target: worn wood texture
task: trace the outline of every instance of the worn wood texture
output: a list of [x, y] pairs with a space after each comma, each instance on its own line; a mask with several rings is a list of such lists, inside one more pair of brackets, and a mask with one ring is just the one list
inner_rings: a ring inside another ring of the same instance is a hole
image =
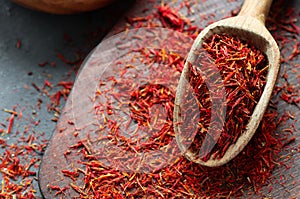
[[[78, 157], [76, 155], [70, 154], [66, 160], [64, 153], [70, 145], [76, 144], [79, 138], [75, 138], [73, 135], [76, 127], [68, 122], [74, 120], [72, 111], [72, 107], [78, 103], [77, 101], [72, 102], [72, 93], [66, 104], [63, 112], [46, 151], [43, 158], [39, 173], [39, 182], [41, 190], [45, 198], [49, 199], [62, 198], [71, 198], [79, 194], [72, 189], [69, 189], [62, 195], [55, 196], [55, 191], [51, 191], [49, 188], [49, 184], [54, 184], [62, 187], [67, 186], [72, 182], [69, 178], [64, 177], [60, 171], [63, 169], [70, 169], [77, 166]], [[284, 185], [274, 182], [272, 184], [273, 188], [269, 193], [270, 185], [267, 185], [262, 189], [266, 196], [277, 199], [286, 198], [300, 198], [300, 182], [296, 180], [300, 179], [300, 156], [297, 150], [293, 154], [289, 154], [292, 167], [289, 170], [282, 167], [275, 169], [273, 178], [278, 179], [283, 172], [288, 177]], [[200, 20], [199, 15], [206, 15], [217, 20], [226, 16], [234, 10], [238, 9], [242, 2], [238, 1], [231, 2], [224, 0], [220, 1], [210, 1], [200, 2], [191, 8], [192, 12], [188, 17], [196, 25], [200, 27], [204, 27], [208, 24]], [[134, 7], [125, 15], [130, 16], [142, 16], [147, 14], [147, 12], [154, 12], [156, 6], [160, 5], [161, 1], [158, 1], [151, 3], [143, 1], [137, 1]], [[284, 103], [279, 103], [279, 111], [292, 110], [295, 112], [295, 120], [300, 118], [299, 110], [293, 106], [289, 106]], [[291, 144], [294, 146], [298, 146], [300, 137], [299, 125], [297, 122], [295, 136], [297, 141]], [[124, 28], [125, 22], [124, 17], [121, 21], [110, 34]], [[175, 2], [171, 0], [166, 0], [163, 2], [172, 4]], [[296, 6], [300, 7], [299, 2], [293, 1]], [[261, 196], [251, 196], [251, 198], [261, 198]], [[297, 78], [290, 80], [295, 82], [298, 82]], [[177, 1], [178, 5], [184, 1]], [[182, 13], [186, 15], [188, 13]], [[299, 62], [299, 57], [297, 61]], [[77, 184], [81, 181], [79, 180]]]

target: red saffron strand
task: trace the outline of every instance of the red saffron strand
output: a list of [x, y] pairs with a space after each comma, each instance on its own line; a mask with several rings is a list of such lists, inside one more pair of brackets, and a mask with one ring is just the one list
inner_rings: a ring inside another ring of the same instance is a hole
[[15, 116], [15, 114], [12, 114], [9, 120], [8, 129], [7, 127], [7, 132], [8, 134], [11, 133], [13, 127]]

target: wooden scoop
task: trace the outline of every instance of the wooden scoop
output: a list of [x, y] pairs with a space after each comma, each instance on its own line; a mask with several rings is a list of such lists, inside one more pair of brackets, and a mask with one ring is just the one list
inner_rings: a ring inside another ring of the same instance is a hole
[[[177, 142], [183, 154], [190, 160], [196, 163], [207, 166], [214, 167], [222, 165], [228, 162], [240, 153], [250, 140], [254, 134], [261, 121], [268, 104], [278, 75], [280, 64], [280, 54], [279, 49], [274, 39], [265, 26], [265, 20], [271, 6], [272, 0], [245, 0], [240, 12], [238, 16], [224, 19], [210, 25], [200, 33], [194, 42], [188, 56], [187, 61], [182, 72], [176, 94], [174, 116], [174, 125]], [[251, 41], [253, 45], [264, 53], [267, 57], [269, 63], [269, 67], [267, 77], [267, 81], [263, 93], [254, 110], [245, 131], [241, 134], [236, 143], [232, 144], [221, 159], [214, 159], [210, 158], [208, 161], [204, 161], [185, 146], [182, 143], [182, 139], [180, 131], [181, 120], [180, 111], [180, 106], [185, 99], [184, 94], [187, 89], [189, 83], [185, 80], [189, 72], [188, 63], [192, 63], [197, 59], [194, 52], [198, 49], [202, 48], [202, 43], [208, 38], [214, 34], [218, 34], [219, 33], [227, 33], [231, 35], [237, 35], [240, 39]]]

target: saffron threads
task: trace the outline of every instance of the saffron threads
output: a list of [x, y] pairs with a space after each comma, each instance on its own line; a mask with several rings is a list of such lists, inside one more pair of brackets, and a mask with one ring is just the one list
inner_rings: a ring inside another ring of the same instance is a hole
[[[81, 157], [81, 165], [85, 167], [81, 172], [83, 177], [78, 179], [78, 183], [72, 183], [71, 188], [78, 194], [78, 198], [92, 197], [135, 198], [187, 198], [191, 197], [200, 198], [218, 198], [241, 197], [246, 195], [257, 194], [265, 183], [271, 178], [273, 169], [282, 164], [279, 155], [286, 143], [290, 143], [289, 135], [291, 131], [284, 131], [280, 133], [275, 133], [279, 125], [286, 120], [277, 115], [276, 104], [271, 103], [254, 137], [241, 153], [231, 162], [218, 168], [208, 168], [188, 161], [182, 156], [171, 165], [160, 167], [152, 172], [131, 172], [134, 170], [123, 170], [125, 166], [138, 165], [140, 159], [128, 158], [127, 153], [118, 154], [111, 150], [105, 150], [106, 156], [109, 152], [115, 157], [105, 161], [110, 161], [110, 166], [107, 166], [106, 162], [102, 160], [104, 153], [100, 152], [92, 154], [90, 148], [81, 144], [76, 148], [69, 148]], [[149, 139], [149, 133], [144, 140], [135, 139], [135, 136], [129, 137], [120, 134], [124, 129], [119, 126], [115, 119], [121, 116], [116, 114], [125, 97], [122, 95], [124, 90], [130, 94], [123, 106], [127, 106], [129, 120], [124, 124], [125, 128], [129, 128], [135, 123], [135, 129], [152, 127], [151, 122], [155, 117], [151, 117], [152, 111], [150, 107], [160, 102], [171, 104], [174, 97], [174, 90], [167, 96], [164, 89], [161, 96], [157, 98], [157, 94], [164, 88], [158, 85], [146, 83], [141, 87], [133, 85], [131, 77], [139, 78], [140, 73], [134, 73], [130, 72], [136, 65], [118, 62], [122, 67], [118, 67], [119, 74], [107, 76], [106, 81], [99, 81], [99, 89], [95, 94], [98, 99], [109, 96], [114, 100], [95, 101], [95, 109], [100, 123], [99, 127], [100, 136], [104, 128], [109, 129], [110, 135], [104, 136], [105, 142], [99, 140], [102, 144], [108, 142], [119, 147], [128, 152], [136, 154], [168, 145], [168, 141], [162, 144], [162, 137], [154, 137]], [[254, 98], [249, 95], [241, 98], [239, 102], [247, 101], [255, 106], [255, 97], [261, 95], [259, 91], [263, 89], [267, 67], [267, 63], [260, 51], [250, 48], [249, 49], [255, 52], [252, 58], [259, 64], [251, 72], [255, 73], [256, 77], [253, 90]], [[196, 30], [190, 32], [186, 29], [189, 24], [179, 28], [170, 18], [175, 17], [175, 23], [181, 15], [174, 15], [172, 10], [165, 11], [173, 17], [161, 14], [167, 6], [157, 10], [162, 18], [159, 18], [164, 26], [185, 32], [192, 38]], [[169, 59], [170, 54], [159, 51], [144, 52], [145, 57], [139, 58], [148, 63], [158, 63]], [[136, 17], [130, 21], [131, 25], [141, 27], [143, 23], [147, 25], [151, 24], [152, 17]], [[228, 82], [232, 81], [231, 76], [235, 76], [235, 72], [226, 72], [224, 79]], [[164, 163], [165, 159], [157, 159], [156, 164]], [[173, 68], [174, 72], [183, 68], [179, 67]], [[164, 106], [160, 113], [167, 113]], [[168, 76], [172, 79], [172, 73], [168, 72]], [[251, 114], [251, 110], [247, 110], [246, 114]], [[173, 137], [171, 132], [169, 136], [169, 140]], [[90, 142], [89, 138], [83, 142]], [[241, 105], [236, 103], [233, 107]], [[92, 148], [97, 145], [91, 144]], [[113, 89], [109, 90], [110, 85]], [[230, 97], [239, 97], [233, 95]], [[110, 93], [113, 91], [118, 93]]]
[[[92, 125], [85, 125], [80, 130], [79, 136], [87, 145], [91, 150], [91, 154], [102, 154], [105, 159], [105, 165], [125, 171], [136, 172], [144, 172], [148, 173], [161, 168], [175, 161], [178, 158], [173, 153], [180, 155], [174, 138], [173, 121], [173, 115], [174, 101], [176, 86], [180, 76], [180, 72], [183, 67], [184, 59], [183, 55], [189, 50], [192, 40], [187, 36], [165, 29], [140, 28], [142, 29], [129, 31], [125, 34], [120, 35], [122, 41], [116, 40], [117, 46], [126, 46], [130, 43], [129, 48], [122, 48], [121, 53], [127, 56], [117, 57], [110, 63], [100, 75], [94, 78], [98, 78], [98, 83], [91, 82], [89, 88], [83, 93], [75, 89], [73, 99], [77, 99], [77, 96], [82, 99], [81, 95], [88, 96], [92, 98], [85, 98], [87, 114], [86, 115], [74, 108], [75, 126], [79, 122], [88, 120]], [[96, 58], [92, 58], [86, 63], [90, 63], [93, 68], [98, 69], [102, 59]], [[185, 41], [184, 45], [174, 45], [174, 41], [179, 40]], [[144, 46], [144, 42], [151, 42], [151, 48], [140, 47]], [[90, 129], [87, 136], [82, 137], [81, 134], [85, 135], [85, 129]], [[94, 52], [103, 52], [103, 49], [97, 48]], [[156, 37], [157, 31], [160, 31], [160, 37]], [[158, 161], [159, 157], [163, 157], [164, 161]], [[81, 74], [88, 76], [83, 69]], [[159, 48], [160, 44], [164, 46], [164, 49]], [[143, 39], [137, 36], [144, 35]], [[115, 44], [111, 40], [109, 44]], [[96, 86], [97, 90], [91, 90]], [[131, 161], [129, 165], [126, 160]], [[92, 110], [95, 115], [91, 114]], [[122, 153], [122, 157], [118, 156]]]
[[[216, 198], [220, 198], [234, 196], [240, 196], [246, 191], [252, 192], [253, 187], [256, 193], [272, 174], [272, 171], [277, 164], [277, 159], [274, 155], [282, 150], [283, 144], [271, 133], [276, 130], [277, 126], [276, 113], [269, 110], [265, 115], [263, 121], [258, 130], [257, 134], [241, 154], [228, 164], [218, 168], [210, 168], [198, 165], [189, 161], [183, 157], [180, 157], [175, 164], [169, 166], [150, 173], [136, 173], [120, 171], [113, 167], [106, 167], [99, 159], [99, 155], [95, 154], [90, 154], [86, 149], [81, 147], [75, 148], [75, 151], [80, 151], [80, 155], [82, 160], [81, 164], [86, 166], [82, 172], [84, 175], [82, 180], [84, 184], [80, 186], [73, 183], [72, 188], [76, 190], [80, 199], [90, 195], [93, 198], [102, 197], [106, 195], [115, 198], [141, 198], [145, 197], [164, 198], [170, 198], [201, 197], [208, 196]], [[126, 159], [116, 155], [114, 161], [118, 161], [120, 157], [122, 160], [122, 165], [130, 165], [136, 160], [132, 159]], [[164, 163], [165, 159], [158, 159], [157, 163]], [[271, 148], [273, 150], [265, 150]]]
[[160, 18], [160, 20], [164, 27], [166, 27], [170, 26], [176, 30], [179, 29], [179, 30], [183, 30], [184, 26], [187, 22], [182, 16], [179, 16], [178, 11], [172, 10], [169, 6], [165, 5], [164, 6], [160, 6], [158, 7], [158, 11]]
[[[254, 137], [244, 150], [232, 162], [217, 168], [211, 168], [199, 165], [189, 161], [181, 154], [175, 140], [173, 128], [173, 111], [176, 85], [184, 64], [184, 57], [173, 52], [170, 47], [175, 46], [172, 42], [178, 41], [158, 38], [169, 44], [169, 48], [158, 49], [154, 48], [134, 48], [134, 39], [128, 39], [131, 45], [126, 45], [125, 38], [121, 37], [124, 43], [120, 42], [118, 46], [130, 46], [123, 49], [126, 56], [115, 57], [113, 62], [100, 74], [93, 98], [88, 100], [91, 105], [84, 106], [88, 110], [92, 107], [97, 118], [97, 124], [90, 120], [91, 126], [87, 125], [80, 130], [78, 143], [69, 147], [64, 157], [68, 158], [68, 152], [79, 157], [79, 166], [74, 168], [83, 175], [69, 177], [72, 181], [71, 187], [77, 194], [78, 198], [84, 198], [88, 196], [98, 198], [109, 196], [113, 198], [193, 198], [210, 197], [215, 198], [240, 197], [257, 193], [268, 180], [279, 159], [277, 155], [283, 148], [288, 132], [278, 135], [273, 133], [278, 128], [277, 113], [272, 107], [267, 111]], [[157, 43], [155, 39], [147, 38], [147, 32], [143, 32], [143, 39], [133, 34], [133, 38], [138, 38], [139, 46], [145, 42]], [[99, 57], [94, 55], [87, 63], [93, 68], [99, 65]], [[265, 68], [262, 63], [251, 70], [259, 70]], [[84, 68], [80, 74], [87, 77]], [[103, 53], [101, 48], [93, 52]], [[231, 71], [224, 71], [226, 77]], [[86, 91], [86, 93], [80, 92], [80, 96], [90, 92]], [[262, 54], [258, 51], [255, 58]], [[132, 31], [128, 31], [125, 35], [130, 35]], [[258, 81], [264, 82], [264, 76]], [[88, 88], [95, 88], [91, 84]], [[84, 114], [83, 118], [90, 117]], [[75, 114], [76, 118], [81, 116]], [[73, 173], [74, 169], [68, 172]], [[259, 84], [262, 88], [264, 84]]]
[[[287, 7], [287, 1], [278, 0], [272, 6], [270, 16], [267, 20], [267, 26], [280, 46], [282, 58], [282, 69], [275, 89], [273, 98], [255, 135], [249, 144], [238, 157], [228, 164], [218, 168], [211, 168], [203, 167], [188, 161], [183, 157], [179, 156], [172, 160], [173, 164], [167, 164], [158, 165], [164, 161], [154, 156], [152, 160], [158, 159], [154, 164], [158, 169], [151, 172], [132, 172], [134, 168], [121, 171], [118, 166], [131, 165], [138, 165], [137, 159], [126, 159], [120, 154], [116, 153], [115, 166], [111, 158], [111, 166], [104, 165], [100, 158], [106, 153], [95, 154], [92, 145], [88, 143], [89, 137], [82, 135], [79, 128], [69, 134], [77, 138], [79, 142], [58, 154], [67, 159], [69, 166], [65, 169], [58, 161], [53, 170], [47, 170], [52, 174], [51, 182], [42, 190], [43, 194], [47, 193], [48, 198], [71, 198], [70, 193], [78, 198], [195, 198], [299, 198], [299, 174], [297, 173], [300, 149], [299, 140], [299, 117], [298, 110], [300, 93], [299, 58], [297, 47], [299, 40], [299, 10]], [[59, 84], [46, 73], [47, 81], [38, 83], [34, 78], [32, 86], [23, 85], [36, 100], [36, 106], [28, 108], [22, 101], [17, 108], [13, 107], [1, 107], [4, 111], [4, 117], [0, 122], [0, 147], [1, 151], [0, 168], [1, 183], [0, 190], [0, 198], [36, 199], [43, 198], [37, 187], [39, 180], [36, 172], [39, 166], [52, 129], [47, 123], [52, 116], [56, 122], [62, 112], [61, 107], [73, 87], [72, 80], [66, 80], [65, 72], [61, 80], [68, 83]], [[218, 1], [215, 8], [209, 1], [199, 3], [195, 1], [165, 1], [166, 5], [161, 5], [160, 1], [152, 4], [148, 1], [137, 1], [137, 7], [142, 9], [128, 17], [126, 28], [153, 27], [163, 27], [176, 30], [191, 38], [195, 38], [202, 28], [216, 19], [214, 15], [218, 12], [218, 19], [224, 17], [239, 6], [241, 2], [233, 1]], [[129, 118], [133, 120], [128, 124], [134, 124], [140, 128], [148, 128], [147, 121], [154, 122], [156, 111], [160, 110], [162, 114], [156, 118], [167, 119], [167, 105], [171, 105], [176, 90], [149, 83], [140, 87], [136, 87], [128, 98], [128, 107]], [[107, 137], [106, 141], [116, 144], [123, 150], [127, 149], [129, 153], [144, 153], [151, 147], [155, 150], [163, 149], [174, 136], [169, 132], [163, 136], [153, 133], [149, 138], [142, 141], [122, 138], [116, 131]], [[65, 55], [60, 50], [56, 51], [59, 61], [48, 60], [49, 64], [44, 66], [46, 70], [53, 67], [62, 67], [62, 60], [73, 72], [77, 70], [81, 62], [85, 58], [86, 54], [82, 52], [82, 46], [77, 47], [75, 38], [69, 48], [72, 53], [75, 47], [75, 59]], [[163, 75], [179, 74], [182, 69], [183, 57], [170, 54], [156, 49], [150, 53], [153, 62], [164, 62], [163, 66], [170, 71]], [[101, 110], [109, 116], [115, 115], [117, 109], [112, 109], [109, 104], [102, 105], [95, 102], [94, 112], [99, 111], [97, 117], [101, 118]], [[136, 109], [143, 113], [140, 117], [133, 109], [149, 101], [146, 96], [156, 96], [157, 104], [153, 103], [150, 109], [143, 107]], [[129, 63], [122, 66], [117, 80], [124, 80], [128, 73], [133, 65]], [[90, 48], [96, 44], [103, 32], [90, 34], [88, 43]], [[24, 45], [12, 38], [12, 47], [22, 51]], [[60, 123], [62, 130], [75, 123], [70, 117], [66, 124]], [[10, 134], [6, 133], [13, 113], [15, 115]], [[154, 94], [161, 91], [167, 97], [161, 98]], [[171, 20], [172, 16], [177, 21], [184, 26], [178, 26]], [[48, 110], [48, 120], [40, 111]], [[46, 123], [48, 128], [46, 133], [40, 131]], [[155, 89], [154, 93], [144, 92], [145, 88], [150, 90]], [[35, 67], [43, 60], [37, 58]], [[144, 8], [141, 2], [146, 3], [148, 8]], [[37, 73], [28, 72], [28, 75], [37, 75]], [[34, 121], [41, 121], [37, 127]], [[48, 54], [53, 54], [53, 49], [49, 50]], [[159, 119], [156, 124], [164, 124]], [[19, 82], [21, 89], [24, 82]], [[144, 54], [140, 48], [139, 54]], [[164, 9], [158, 10], [159, 5]], [[117, 166], [118, 161], [123, 164]], [[150, 52], [144, 51], [145, 55]], [[148, 60], [143, 56], [144, 61]]]
[[[182, 97], [193, 97], [197, 99], [193, 100], [182, 100], [188, 104], [180, 105], [182, 110], [181, 114], [185, 119], [181, 123], [190, 123], [179, 125], [179, 127], [184, 126], [181, 130], [181, 135], [188, 131], [188, 136], [182, 136], [184, 145], [196, 155], [195, 159], [199, 158], [206, 162], [209, 158], [218, 159], [222, 158], [230, 145], [235, 143], [241, 134], [244, 132], [255, 107], [261, 96], [266, 82], [266, 75], [268, 68], [268, 60], [264, 54], [246, 41], [242, 41], [238, 38], [224, 33], [222, 34], [215, 34], [205, 40], [200, 49], [195, 52], [196, 61], [189, 64], [189, 71], [187, 79], [191, 87], [190, 92]], [[216, 98], [221, 99], [217, 109], [212, 109], [212, 97], [216, 102]], [[196, 125], [198, 126], [196, 135], [191, 136], [190, 132], [194, 131], [195, 127], [189, 128]], [[213, 112], [219, 112], [214, 115]], [[194, 106], [192, 103], [198, 104]], [[218, 76], [220, 79], [218, 83]]]
[[11, 133], [13, 126], [15, 115], [16, 114], [12, 114], [10, 118], [9, 117], [9, 122], [7, 130], [7, 133]]

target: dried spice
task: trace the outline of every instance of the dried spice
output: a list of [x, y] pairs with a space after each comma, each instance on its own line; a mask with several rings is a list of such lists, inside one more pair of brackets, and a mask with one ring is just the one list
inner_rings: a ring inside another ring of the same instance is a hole
[[[284, 143], [278, 141], [278, 138], [272, 134], [277, 128], [276, 112], [268, 111], [265, 116], [263, 122], [259, 128], [257, 134], [250, 143], [240, 155], [227, 165], [217, 168], [209, 168], [190, 162], [182, 156], [176, 163], [172, 165], [149, 174], [139, 173], [123, 172], [113, 168], [107, 167], [100, 161], [98, 156], [91, 154], [83, 148], [81, 152], [84, 158], [82, 164], [86, 166], [83, 172], [84, 176], [84, 186], [78, 186], [73, 184], [72, 188], [76, 190], [79, 194], [79, 198], [83, 198], [88, 195], [95, 198], [108, 195], [114, 198], [141, 198], [146, 197], [164, 198], [201, 197], [205, 196], [216, 197], [228, 197], [232, 195], [238, 196], [247, 190], [254, 188], [257, 192], [271, 175], [274, 168], [277, 164], [277, 160], [274, 155], [282, 150]], [[126, 165], [130, 165], [133, 160], [124, 158], [122, 164]], [[260, 161], [263, 164], [255, 164]], [[160, 162], [165, 160], [157, 160]]]
[[[81, 164], [85, 166], [82, 172], [84, 185], [71, 184], [72, 188], [79, 194], [78, 198], [84, 198], [88, 196], [99, 198], [107, 196], [117, 198], [175, 198], [200, 197], [224, 198], [232, 196], [238, 197], [246, 193], [250, 195], [252, 191], [257, 193], [272, 175], [273, 169], [283, 163], [278, 155], [288, 143], [293, 142], [294, 138], [288, 138], [293, 129], [277, 134], [278, 126], [287, 120], [277, 115], [276, 104], [271, 103], [254, 137], [245, 149], [233, 161], [219, 168], [209, 168], [192, 163], [182, 157], [176, 160], [173, 164], [150, 173], [130, 172], [122, 172], [122, 166], [135, 164], [136, 159], [127, 159], [115, 153], [115, 164], [111, 163], [111, 167], [106, 166], [101, 160], [101, 153], [91, 153], [82, 145], [75, 149], [83, 158]], [[119, 71], [119, 75], [111, 76], [105, 81], [100, 82], [97, 97], [101, 98], [101, 95], [109, 95], [110, 91], [102, 88], [107, 88], [107, 84], [115, 88], [112, 94], [114, 101], [107, 100], [104, 104], [98, 103], [96, 107], [97, 114], [102, 122], [100, 126], [100, 132], [105, 128], [110, 128], [111, 135], [104, 138], [125, 150], [135, 153], [141, 152], [141, 146], [151, 149], [153, 143], [139, 146], [140, 140], [133, 142], [131, 138], [120, 135], [121, 130], [116, 121], [110, 118], [116, 114], [116, 108], [118, 104], [122, 104], [122, 89], [135, 86], [128, 75], [131, 67]], [[156, 85], [146, 84], [137, 90], [132, 88], [132, 92], [129, 92], [132, 100], [125, 103], [131, 109], [131, 120], [127, 121], [129, 126], [135, 122], [138, 127], [144, 126], [151, 127], [149, 120], [156, 118], [151, 116], [151, 105], [156, 104], [157, 97], [156, 93], [163, 88]], [[254, 50], [253, 60], [260, 65], [253, 69], [248, 68], [257, 78], [251, 82], [261, 91], [264, 85], [267, 63], [260, 52]], [[159, 19], [165, 27], [170, 27], [185, 32], [186, 25], [182, 28], [175, 23], [180, 17], [169, 10], [165, 11], [169, 7], [160, 7], [158, 11], [161, 15]], [[152, 63], [170, 59], [168, 54], [157, 51], [144, 53], [146, 62]], [[231, 97], [241, 97], [234, 101], [233, 107], [238, 106], [249, 96], [248, 103], [255, 107], [256, 97], [261, 94], [253, 89], [254, 97], [250, 94], [245, 97], [231, 95]], [[144, 17], [150, 20], [130, 20], [132, 25], [142, 26], [142, 21], [147, 25], [151, 24], [151, 17]], [[172, 104], [174, 97], [174, 91], [170, 92], [173, 96], [164, 95], [165, 89], [160, 97]], [[224, 74], [225, 81], [231, 82], [235, 72], [230, 71]], [[187, 33], [193, 38], [197, 29]], [[182, 70], [182, 64], [173, 71]], [[157, 144], [161, 141], [158, 136], [156, 139]], [[158, 159], [157, 164], [166, 160]], [[120, 157], [122, 165], [117, 164]], [[151, 59], [155, 55], [160, 58]], [[154, 101], [148, 99], [154, 96]], [[246, 114], [252, 113], [249, 109]], [[111, 105], [117, 101], [117, 105]], [[269, 190], [273, 189], [270, 184]], [[109, 150], [107, 152], [114, 152]]]
[[[201, 48], [195, 52], [196, 59], [195, 63], [189, 63], [189, 71], [187, 79], [191, 87], [191, 93], [186, 93], [187, 100], [182, 101], [188, 103], [180, 106], [185, 108], [181, 111], [181, 117], [185, 117], [183, 123], [190, 123], [183, 125], [182, 133], [188, 132], [188, 136], [179, 136], [186, 139], [181, 141], [196, 155], [206, 162], [211, 156], [214, 160], [222, 158], [229, 146], [235, 143], [239, 137], [245, 130], [256, 105], [259, 100], [264, 88], [266, 81], [266, 75], [268, 68], [268, 61], [264, 54], [249, 43], [224, 33], [225, 34], [215, 34], [204, 41]], [[220, 104], [218, 110], [212, 110], [212, 98], [218, 98], [223, 99], [225, 94], [224, 104]], [[195, 123], [199, 126], [195, 135], [191, 136], [191, 132], [195, 131]], [[226, 106], [226, 113], [222, 113], [223, 109], [222, 106]], [[212, 111], [219, 112], [213, 116]], [[197, 103], [197, 107], [191, 103]], [[221, 92], [223, 88], [226, 92]], [[192, 101], [190, 98], [196, 98]], [[219, 84], [218, 77], [220, 78]]]
[[[128, 198], [132, 197], [143, 198], [202, 198], [224, 198], [232, 196], [243, 196], [252, 197], [251, 192], [259, 193], [260, 188], [264, 189], [261, 198], [269, 198], [273, 197], [274, 190], [278, 189], [284, 198], [297, 197], [294, 189], [281, 191], [282, 187], [286, 186], [285, 182], [292, 182], [293, 187], [298, 185], [297, 174], [289, 175], [287, 169], [294, 166], [289, 162], [293, 157], [292, 153], [294, 144], [294, 138], [298, 140], [298, 132], [289, 139], [290, 134], [293, 134], [298, 115], [291, 112], [278, 116], [277, 112], [286, 111], [287, 108], [299, 105], [299, 84], [295, 84], [294, 79], [300, 83], [300, 79], [297, 75], [299, 68], [299, 54], [297, 50], [297, 41], [299, 40], [298, 11], [286, 7], [286, 1], [278, 1], [272, 9], [273, 11], [267, 25], [281, 48], [283, 69], [274, 93], [274, 103], [271, 103], [255, 136], [250, 143], [238, 157], [228, 164], [219, 168], [207, 168], [192, 163], [181, 157], [171, 165], [150, 173], [121, 172], [117, 169], [108, 167], [99, 162], [99, 154], [93, 154], [87, 144], [79, 143], [62, 152], [72, 162], [69, 154], [77, 154], [81, 158], [80, 162], [81, 168], [64, 169], [53, 171], [58, 173], [57, 180], [62, 181], [62, 170], [66, 170], [79, 173], [77, 180], [67, 185], [57, 186], [56, 182], [49, 184], [49, 189], [53, 191], [53, 197], [68, 198], [65, 193], [72, 190], [78, 194], [78, 198]], [[1, 151], [0, 168], [2, 180], [0, 194], [0, 198], [42, 198], [36, 187], [38, 181], [34, 172], [40, 163], [40, 159], [47, 143], [43, 133], [37, 133], [34, 127], [33, 120], [45, 120], [34, 109], [29, 117], [22, 116], [23, 106], [12, 110], [16, 112], [14, 117], [13, 128], [8, 136], [7, 131], [13, 112], [8, 114], [7, 119], [1, 121], [0, 132], [1, 136], [0, 143]], [[156, 26], [161, 26], [175, 29], [182, 32], [192, 38], [196, 37], [201, 28], [191, 25], [195, 24], [199, 25], [197, 21], [188, 21], [191, 13], [196, 12], [203, 13], [204, 9], [199, 10], [195, 1], [185, 1], [178, 7], [171, 4], [162, 6], [162, 10], [155, 10], [147, 16], [137, 16], [133, 18], [127, 17], [131, 27]], [[65, 87], [59, 86], [54, 82], [48, 81], [45, 86], [33, 83], [32, 86], [42, 94], [37, 96], [37, 109], [49, 108], [51, 116], [55, 112], [56, 119], [61, 113], [58, 103], [58, 98], [49, 96], [58, 96], [57, 92]], [[74, 62], [58, 52], [59, 58], [71, 67], [75, 62], [74, 71], [85, 57], [81, 53]], [[212, 19], [213, 13], [206, 13], [201, 15], [201, 21], [208, 24]], [[133, 148], [127, 147], [130, 152], [137, 148], [141, 151], [148, 149], [143, 146], [138, 146], [136, 142]], [[135, 97], [130, 103], [134, 104], [143, 104], [143, 97], [139, 98]], [[171, 59], [166, 63], [183, 62], [175, 57], [171, 58], [168, 53], [167, 59]], [[113, 110], [107, 105], [98, 109], [114, 114]], [[172, 24], [171, 17], [175, 17], [183, 27]], [[70, 90], [73, 85], [69, 85], [65, 92], [65, 97], [61, 97], [61, 105], [63, 98], [67, 97]], [[136, 117], [137, 125], [139, 120], [141, 125], [145, 124], [143, 119], [148, 117]], [[161, 56], [157, 50], [157, 60], [165, 60], [167, 56]], [[154, 148], [159, 148], [159, 144], [165, 144], [156, 138], [156, 144]], [[172, 71], [182, 70], [182, 65], [178, 64]], [[60, 62], [51, 62], [50, 66], [60, 65]], [[80, 138], [79, 129], [73, 134]], [[19, 124], [25, 124], [24, 129], [18, 128]], [[111, 141], [118, 141], [113, 137], [107, 137]], [[174, 91], [169, 96], [171, 101], [174, 96]], [[297, 143], [296, 150], [299, 153], [300, 147]], [[18, 138], [13, 144], [11, 138]], [[22, 49], [20, 42], [16, 47]], [[163, 88], [153, 86], [160, 91]], [[124, 144], [122, 149], [126, 149], [126, 141]], [[279, 171], [278, 179], [274, 179]], [[137, 94], [143, 94], [135, 89]], [[275, 106], [281, 107], [276, 111]], [[283, 150], [287, 151], [281, 155]], [[237, 4], [233, 4], [235, 9]], [[272, 173], [276, 169], [276, 173]]]
[[[37, 192], [33, 184], [35, 180], [36, 174], [36, 170], [39, 165], [40, 160], [39, 156], [43, 153], [46, 144], [39, 140], [43, 136], [37, 137], [33, 134], [28, 134], [25, 129], [22, 135], [21, 133], [16, 144], [10, 144], [1, 139], [0, 143], [1, 147], [4, 151], [2, 154], [0, 161], [0, 170], [2, 178], [1, 184], [2, 183], [0, 195], [1, 198], [19, 198], [23, 199], [28, 198], [39, 198], [34, 194]], [[14, 129], [11, 128], [10, 135], [16, 135]], [[18, 120], [14, 122], [19, 122], [20, 118], [18, 116]], [[18, 115], [16, 114], [12, 114], [13, 116]], [[17, 114], [21, 116], [21, 113]], [[13, 111], [16, 112], [16, 110]]]
[[[285, 132], [279, 135], [273, 134], [279, 125], [276, 110], [270, 107], [257, 131], [256, 135], [242, 153], [229, 163], [221, 167], [211, 168], [199, 165], [189, 161], [181, 155], [174, 139], [173, 122], [173, 110], [176, 85], [185, 60], [179, 55], [168, 51], [168, 48], [156, 49], [139, 48], [137, 49], [128, 49], [133, 55], [116, 59], [108, 70], [104, 72], [98, 82], [95, 97], [90, 101], [94, 103], [95, 113], [98, 121], [96, 131], [89, 129], [88, 137], [80, 137], [79, 143], [69, 147], [66, 155], [75, 153], [80, 158], [78, 170], [83, 176], [71, 184], [71, 188], [78, 193], [78, 198], [84, 198], [88, 196], [95, 198], [109, 196], [113, 198], [171, 198], [204, 197], [223, 198], [233, 196], [238, 197], [253, 192], [257, 193], [270, 177], [279, 159], [277, 155], [288, 142], [287, 138], [290, 132]], [[265, 62], [253, 69], [262, 74], [262, 79], [256, 78], [258, 82], [264, 82], [263, 74], [266, 69]], [[166, 153], [160, 156], [150, 151], [162, 150]], [[254, 57], [261, 61], [261, 53], [257, 51]], [[97, 61], [91, 60], [92, 66], [98, 65]], [[147, 157], [148, 152], [154, 154], [152, 158]], [[263, 88], [263, 83], [258, 83], [259, 87]], [[226, 71], [226, 78], [231, 71]], [[155, 41], [152, 39], [145, 39], [145, 41]], [[169, 46], [175, 46], [170, 42]]]
[[173, 10], [168, 6], [164, 5], [166, 6], [159, 6], [158, 9], [158, 13], [159, 13], [161, 18], [160, 18], [163, 25], [167, 27], [168, 25], [169, 23], [170, 25], [170, 26], [176, 29], [181, 29], [181, 31], [186, 23], [183, 17], [179, 16], [178, 12], [177, 12]]

